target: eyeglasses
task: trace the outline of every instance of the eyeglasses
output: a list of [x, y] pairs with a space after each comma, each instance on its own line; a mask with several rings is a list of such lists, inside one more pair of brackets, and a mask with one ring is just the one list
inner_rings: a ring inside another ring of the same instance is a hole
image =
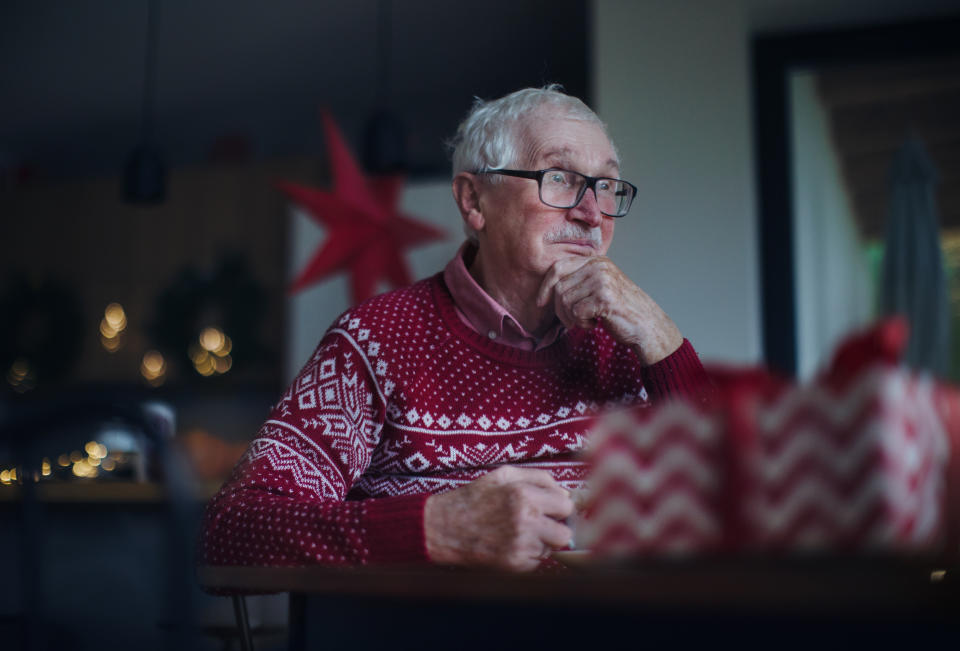
[[600, 212], [608, 217], [624, 217], [628, 212], [637, 191], [636, 186], [624, 180], [606, 177], [591, 177], [575, 172], [558, 168], [551, 168], [537, 171], [529, 171], [505, 169], [487, 170], [477, 172], [484, 174], [496, 174], [537, 180], [539, 189], [539, 198], [546, 205], [562, 209], [569, 209], [578, 205], [588, 189], [593, 190]]

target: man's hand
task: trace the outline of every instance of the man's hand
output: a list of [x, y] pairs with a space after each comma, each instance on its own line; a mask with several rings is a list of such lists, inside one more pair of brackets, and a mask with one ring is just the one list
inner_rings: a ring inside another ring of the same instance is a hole
[[428, 553], [432, 561], [443, 564], [492, 566], [515, 571], [533, 570], [552, 550], [567, 547], [573, 532], [559, 520], [573, 514], [574, 505], [567, 490], [560, 487], [547, 471], [504, 466], [460, 488], [428, 498], [425, 506], [424, 523]]
[[619, 342], [632, 347], [646, 366], [660, 361], [678, 349], [683, 341], [682, 335], [672, 321], [654, 301], [625, 275], [610, 259], [604, 256], [586, 257], [572, 256], [556, 261], [546, 274], [538, 292], [537, 304], [540, 308], [548, 305], [552, 297], [556, 314], [566, 327], [592, 328], [601, 320], [609, 333]]

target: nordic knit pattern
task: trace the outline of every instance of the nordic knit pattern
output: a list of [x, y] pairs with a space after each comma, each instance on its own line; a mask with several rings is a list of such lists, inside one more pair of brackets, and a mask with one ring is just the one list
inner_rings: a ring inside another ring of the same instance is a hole
[[695, 394], [708, 380], [689, 342], [661, 363], [644, 369], [633, 352], [617, 343], [602, 329], [569, 331], [549, 348], [531, 353], [499, 344], [467, 327], [456, 314], [453, 302], [439, 274], [407, 288], [380, 295], [345, 313], [331, 326], [306, 365], [281, 398], [230, 478], [208, 506], [200, 550], [203, 563], [222, 565], [360, 564], [427, 560], [423, 528], [423, 507], [427, 497], [465, 484], [504, 463], [546, 469], [567, 489], [581, 486], [586, 467], [575, 458], [596, 415], [607, 406], [638, 404], [669, 394]]

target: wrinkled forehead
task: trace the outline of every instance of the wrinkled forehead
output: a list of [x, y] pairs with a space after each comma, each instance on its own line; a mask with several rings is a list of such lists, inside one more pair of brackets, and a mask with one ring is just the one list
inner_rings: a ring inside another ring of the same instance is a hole
[[518, 151], [520, 160], [515, 163], [524, 166], [547, 165], [575, 169], [587, 165], [595, 172], [619, 172], [619, 156], [604, 127], [601, 122], [570, 115], [546, 106], [528, 114], [518, 121], [515, 134], [519, 144]]

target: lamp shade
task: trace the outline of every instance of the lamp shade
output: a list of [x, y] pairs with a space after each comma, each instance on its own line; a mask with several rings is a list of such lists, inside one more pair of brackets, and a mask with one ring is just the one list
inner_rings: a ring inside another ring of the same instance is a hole
[[387, 110], [378, 110], [366, 124], [364, 135], [363, 163], [368, 172], [374, 174], [388, 174], [406, 171], [407, 166], [406, 135], [400, 119], [393, 113]]
[[124, 200], [131, 203], [160, 203], [165, 199], [166, 179], [166, 168], [160, 153], [155, 147], [144, 143], [135, 147], [126, 161], [124, 171], [122, 193]]

